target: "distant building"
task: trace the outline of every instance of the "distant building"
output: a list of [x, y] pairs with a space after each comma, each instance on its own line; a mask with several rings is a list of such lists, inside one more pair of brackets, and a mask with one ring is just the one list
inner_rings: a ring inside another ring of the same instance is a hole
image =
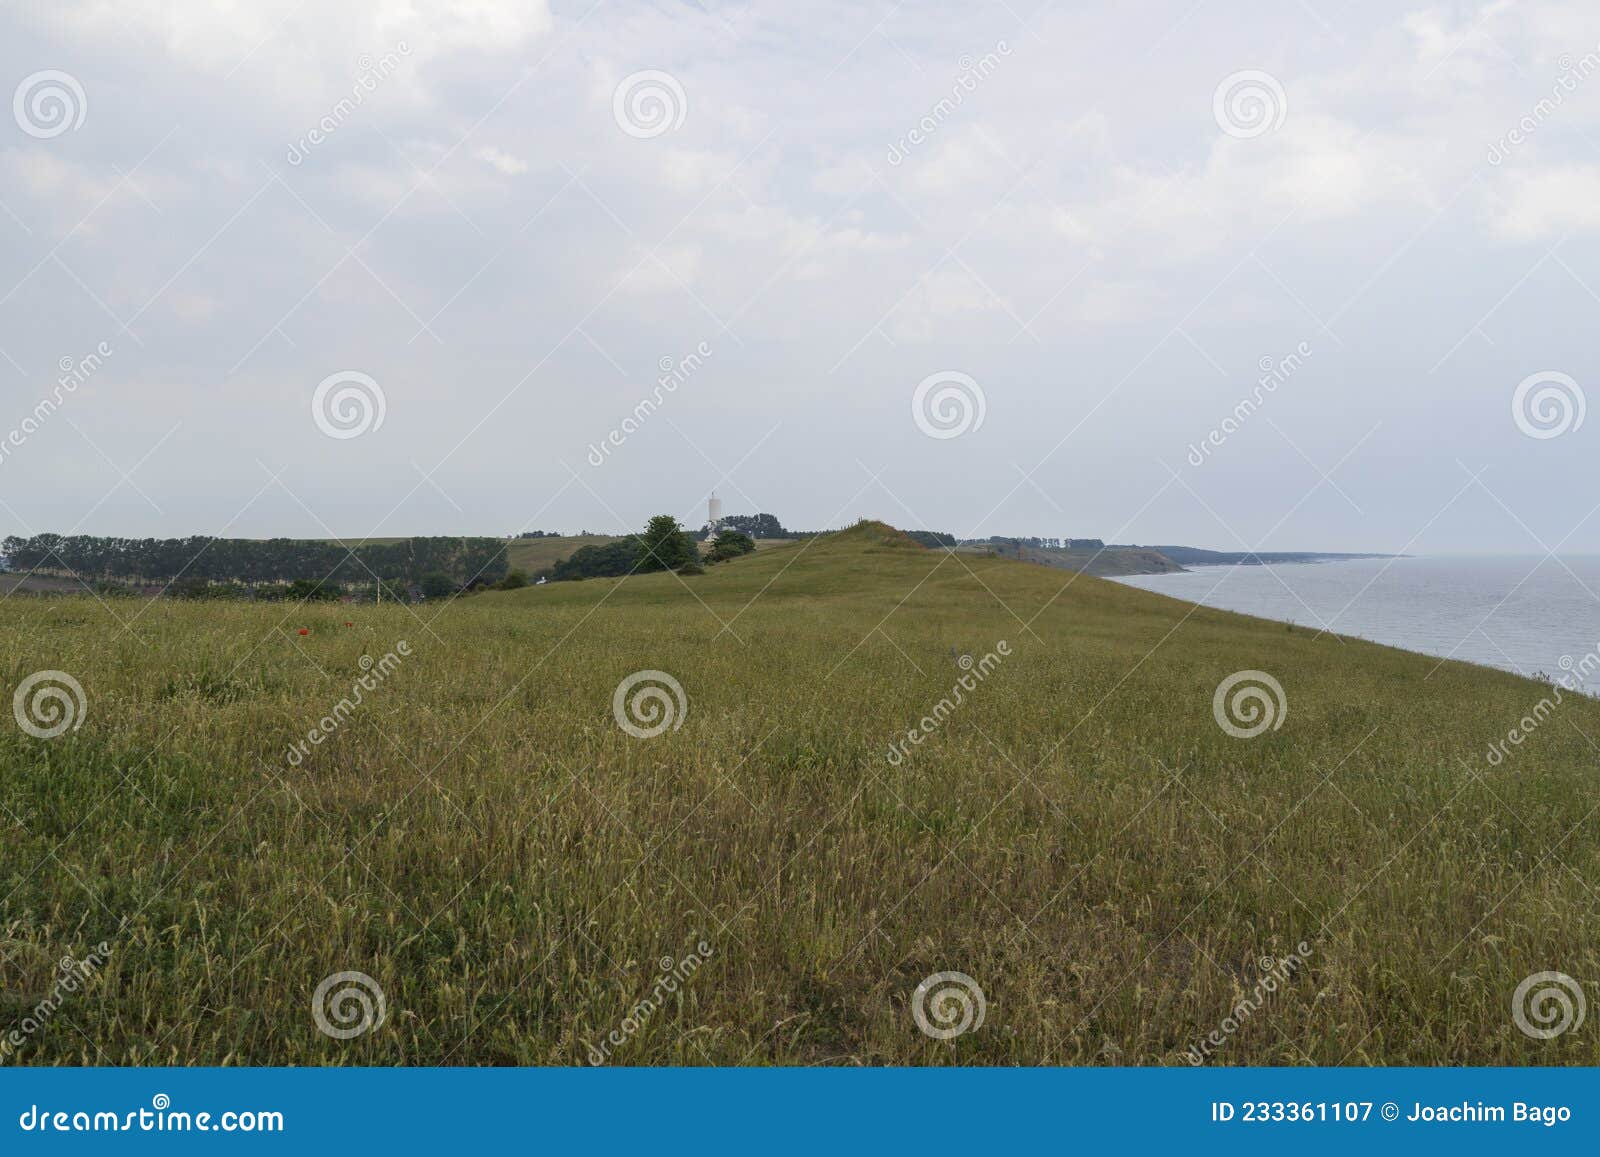
[[721, 500], [712, 492], [708, 500], [708, 517], [707, 528], [714, 533], [719, 530], [723, 515]]

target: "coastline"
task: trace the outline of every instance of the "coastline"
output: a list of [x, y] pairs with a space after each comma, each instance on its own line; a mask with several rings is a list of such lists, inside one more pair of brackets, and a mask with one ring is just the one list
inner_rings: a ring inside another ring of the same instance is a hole
[[[1108, 576], [1119, 583], [1188, 603], [1339, 637], [1373, 643], [1443, 661], [1463, 662], [1549, 683], [1577, 669], [1583, 675], [1576, 689], [1587, 695], [1600, 694], [1600, 676], [1583, 659], [1600, 649], [1600, 613], [1586, 591], [1590, 583], [1571, 573], [1568, 561], [1528, 565], [1530, 560], [1471, 556], [1389, 556], [1363, 559], [1324, 559], [1319, 566], [1195, 566], [1177, 574]], [[1591, 558], [1581, 564], [1588, 570], [1600, 564]]]

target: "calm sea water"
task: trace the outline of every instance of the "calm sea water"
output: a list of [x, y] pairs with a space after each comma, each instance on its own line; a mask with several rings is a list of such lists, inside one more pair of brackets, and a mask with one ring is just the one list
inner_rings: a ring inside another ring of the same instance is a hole
[[1254, 566], [1196, 568], [1184, 573], [1125, 577], [1116, 581], [1192, 602], [1349, 635], [1427, 654], [1493, 666], [1529, 675], [1539, 671], [1555, 677], [1570, 672], [1590, 694], [1600, 692], [1600, 556], [1574, 556], [1545, 560], [1535, 557], [1433, 557]]

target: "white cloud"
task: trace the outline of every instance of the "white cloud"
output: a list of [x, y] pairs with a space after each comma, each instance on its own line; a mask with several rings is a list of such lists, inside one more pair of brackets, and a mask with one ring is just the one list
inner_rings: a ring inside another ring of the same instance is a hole
[[1532, 174], [1509, 174], [1497, 200], [1490, 208], [1490, 217], [1494, 228], [1503, 238], [1519, 241], [1539, 241], [1576, 230], [1600, 231], [1600, 167], [1593, 165], [1568, 166], [1549, 168]]
[[518, 175], [528, 171], [529, 165], [520, 159], [493, 147], [485, 147], [475, 152], [474, 156], [504, 175]]
[[[1486, 165], [1485, 150], [1553, 85], [1559, 59], [1596, 49], [1592, 3], [1349, 8], [1324, 33], [1299, 5], [1265, 6], [1248, 21], [1178, 0], [1128, 12], [1045, 6], [1028, 17], [1041, 38], [1015, 34], [1003, 9], [955, 5], [885, 14], [838, 0], [805, 9], [756, 0], [734, 13], [633, 5], [551, 12], [544, 3], [408, 0], [297, 5], [299, 0], [65, 0], [0, 15], [3, 76], [67, 66], [90, 94], [85, 128], [49, 142], [10, 137], [0, 149], [0, 213], [0, 262], [23, 276], [54, 244], [83, 287], [49, 261], [0, 307], [0, 345], [28, 371], [94, 342], [114, 311], [147, 308], [118, 362], [164, 384], [194, 430], [187, 449], [245, 434], [264, 445], [172, 466], [170, 491], [204, 471], [251, 495], [236, 467], [291, 445], [314, 474], [324, 461], [280, 402], [333, 369], [355, 366], [382, 377], [393, 402], [382, 442], [366, 442], [377, 518], [393, 504], [394, 483], [376, 465], [432, 462], [460, 439], [473, 471], [530, 458], [514, 439], [538, 423], [536, 457], [557, 463], [615, 419], [582, 409], [593, 346], [563, 339], [576, 324], [631, 376], [713, 334], [719, 358], [695, 383], [714, 436], [748, 441], [729, 415], [829, 425], [820, 396], [902, 411], [898, 389], [924, 357], [1007, 366], [1008, 392], [990, 399], [995, 430], [1012, 421], [1019, 446], [1076, 422], [1101, 399], [1056, 392], [1065, 364], [1086, 384], [1133, 380], [1146, 426], [1134, 432], [1095, 422], [1073, 448], [1118, 472], [1170, 432], [1179, 447], [1198, 432], [1166, 429], [1171, 401], [1218, 374], [1174, 326], [1232, 372], [1301, 338], [1308, 307], [1329, 315], [1360, 290], [1362, 306], [1334, 322], [1349, 346], [1320, 360], [1349, 383], [1305, 447], [1333, 462], [1368, 428], [1344, 428], [1390, 404], [1397, 378], [1424, 392], [1469, 363], [1479, 383], [1529, 364], [1564, 364], [1561, 331], [1584, 332], [1574, 302], [1517, 280], [1555, 238], [1574, 248], [1600, 231], [1600, 75], [1586, 80], [1500, 168]], [[1216, 82], [1243, 67], [1269, 70], [1289, 94], [1284, 125], [1249, 141], [1222, 135], [1211, 115]], [[688, 98], [682, 126], [648, 141], [626, 135], [612, 120], [616, 81], [643, 69], [670, 72]], [[902, 163], [889, 165], [884, 150], [949, 90], [956, 62], [1007, 37], [1016, 51]], [[294, 165], [284, 152], [350, 95], [362, 62], [404, 42], [404, 61]], [[22, 457], [10, 464], [39, 521], [71, 526], [83, 511], [56, 518]], [[800, 525], [828, 516], [802, 487], [774, 495], [772, 509]], [[1510, 326], [1516, 312], [1572, 322], [1539, 334]], [[1513, 288], [1499, 312], [1435, 371], [1462, 334]], [[482, 416], [533, 368], [539, 372], [486, 423]], [[644, 438], [628, 462], [660, 470]], [[121, 395], [107, 389], [108, 426], [119, 425]], [[1294, 297], [1247, 260], [1258, 252]]]

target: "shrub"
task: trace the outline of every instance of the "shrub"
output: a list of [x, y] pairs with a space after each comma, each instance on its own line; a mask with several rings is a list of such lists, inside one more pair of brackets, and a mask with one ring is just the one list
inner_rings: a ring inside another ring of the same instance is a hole
[[718, 535], [705, 557], [706, 562], [716, 563], [754, 552], [756, 548], [755, 541], [748, 535], [736, 530], [723, 530]]

